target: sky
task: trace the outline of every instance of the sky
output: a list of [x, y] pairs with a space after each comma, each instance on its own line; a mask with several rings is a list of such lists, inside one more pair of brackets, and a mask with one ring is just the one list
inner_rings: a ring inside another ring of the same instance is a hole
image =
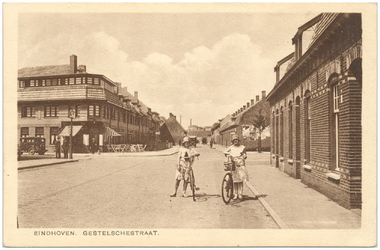
[[[18, 28], [18, 68], [38, 66], [68, 64], [70, 55], [75, 54], [78, 58], [78, 65], [86, 65], [88, 73], [102, 74], [115, 82], [119, 82], [131, 92], [138, 91], [139, 99], [154, 111], [167, 118], [172, 112], [185, 129], [189, 126], [191, 120], [193, 125], [210, 126], [227, 115], [236, 111], [248, 102], [264, 91], [268, 94], [274, 86], [276, 78], [274, 68], [277, 62], [294, 51], [291, 40], [300, 26], [319, 14], [310, 12], [300, 13], [234, 13], [229, 13], [53, 13], [19, 13]], [[307, 34], [313, 34], [311, 29]]]

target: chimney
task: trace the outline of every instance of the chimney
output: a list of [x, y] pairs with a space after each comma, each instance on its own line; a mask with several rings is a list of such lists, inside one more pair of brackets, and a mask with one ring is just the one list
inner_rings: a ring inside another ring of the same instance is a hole
[[121, 83], [117, 82], [115, 82], [115, 83], [117, 87], [117, 92], [118, 94], [121, 93]]
[[243, 110], [246, 110], [246, 105], [244, 105], [243, 108]]
[[77, 73], [77, 56], [75, 55], [71, 55], [70, 58], [70, 69], [72, 73]]
[[169, 117], [172, 117], [174, 115], [171, 113], [169, 113]]
[[247, 108], [251, 107], [250, 106], [250, 103], [248, 101], [247, 103]]
[[262, 91], [262, 100], [265, 100], [266, 96], [266, 91]]
[[254, 104], [254, 99], [251, 99], [251, 106], [255, 105]]
[[256, 102], [259, 102], [259, 95], [256, 95]]
[[137, 100], [138, 98], [138, 91], [135, 91], [134, 94], [134, 98], [135, 96]]

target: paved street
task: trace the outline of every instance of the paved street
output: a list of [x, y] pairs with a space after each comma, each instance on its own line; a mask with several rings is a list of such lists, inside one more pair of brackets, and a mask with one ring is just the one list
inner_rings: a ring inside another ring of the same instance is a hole
[[[191, 198], [175, 197], [168, 197], [173, 191], [176, 159], [177, 155], [149, 157], [104, 157], [84, 158], [76, 162], [19, 170], [19, 200], [18, 221], [21, 228], [41, 227], [46, 228], [68, 227], [73, 228], [205, 228], [279, 228], [262, 205], [246, 187], [244, 191], [245, 200], [225, 205], [220, 197], [221, 181], [224, 173], [223, 168], [223, 155], [219, 150], [211, 149], [206, 146], [201, 146], [196, 149], [202, 154], [194, 166], [197, 186], [201, 187], [197, 194], [197, 202], [193, 202]], [[182, 192], [182, 182], [177, 193]]]

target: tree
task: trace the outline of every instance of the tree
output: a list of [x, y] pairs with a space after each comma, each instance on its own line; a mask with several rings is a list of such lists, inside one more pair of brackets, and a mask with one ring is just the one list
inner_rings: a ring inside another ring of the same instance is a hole
[[253, 125], [258, 132], [258, 152], [261, 153], [261, 135], [264, 130], [270, 125], [270, 121], [267, 121], [270, 119], [267, 119], [263, 112], [262, 108], [260, 108], [258, 112], [258, 113], [255, 114], [253, 120]]

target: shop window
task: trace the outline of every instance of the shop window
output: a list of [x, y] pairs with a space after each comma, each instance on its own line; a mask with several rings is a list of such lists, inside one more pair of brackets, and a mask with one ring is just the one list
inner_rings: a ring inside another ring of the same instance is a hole
[[35, 130], [35, 136], [38, 137], [44, 137], [44, 127], [36, 127]]
[[50, 145], [56, 144], [54, 143], [56, 142], [58, 135], [58, 129], [59, 131], [58, 127], [50, 127], [50, 143], [49, 141]]
[[27, 127], [21, 127], [21, 137], [28, 137], [29, 135], [29, 128]]

